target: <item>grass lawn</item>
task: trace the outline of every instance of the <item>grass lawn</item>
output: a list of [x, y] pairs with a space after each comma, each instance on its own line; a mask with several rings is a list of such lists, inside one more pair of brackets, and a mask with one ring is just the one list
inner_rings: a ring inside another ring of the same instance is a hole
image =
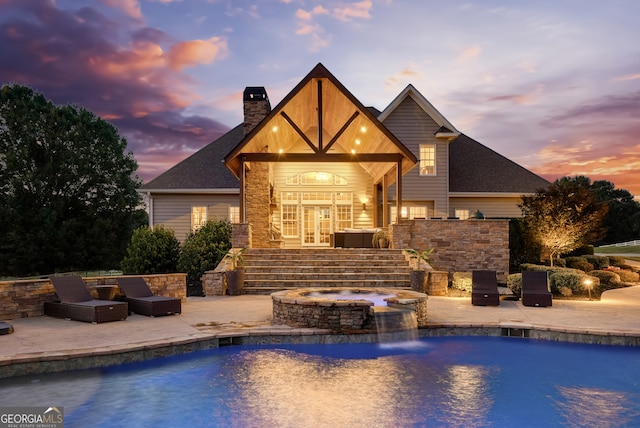
[[597, 253], [610, 254], [623, 253], [627, 254], [628, 253], [637, 253], [640, 258], [640, 246], [622, 246], [620, 247], [598, 247], [594, 248], [594, 252]]

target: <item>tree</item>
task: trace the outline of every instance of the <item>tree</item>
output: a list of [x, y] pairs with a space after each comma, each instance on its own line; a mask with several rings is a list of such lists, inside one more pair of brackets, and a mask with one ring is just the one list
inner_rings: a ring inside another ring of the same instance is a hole
[[180, 252], [180, 244], [173, 231], [161, 225], [156, 225], [153, 229], [147, 226], [142, 226], [134, 230], [131, 240], [127, 248], [127, 254], [121, 262], [121, 267], [124, 274], [148, 274], [169, 273], [177, 271], [177, 264]]
[[609, 244], [634, 240], [640, 238], [640, 204], [629, 191], [622, 189], [616, 189], [613, 183], [603, 180], [593, 181], [591, 189], [595, 195], [597, 200], [608, 205], [608, 211], [602, 223], [607, 230], [606, 236], [598, 244]]
[[580, 247], [595, 242], [603, 236], [606, 231], [602, 226], [602, 221], [607, 212], [607, 205], [598, 201], [590, 188], [590, 180], [582, 175], [573, 178], [565, 177], [557, 180], [546, 189], [541, 189], [531, 196], [523, 196], [519, 205], [524, 215], [527, 226], [535, 238], [549, 254], [552, 266], [554, 258]]
[[178, 262], [178, 270], [187, 273], [188, 295], [202, 295], [202, 289], [201, 278], [205, 271], [214, 269], [225, 256], [231, 247], [231, 243], [232, 227], [230, 222], [226, 220], [209, 220], [204, 225], [194, 232], [190, 233], [182, 246]]
[[132, 232], [144, 218], [139, 209], [141, 200], [136, 190], [142, 182], [133, 175], [138, 166], [131, 153], [125, 154], [126, 140], [120, 137], [115, 127], [85, 109], [71, 106], [55, 106], [43, 96], [23, 86], [11, 85], [0, 88], [0, 257], [0, 273], [7, 275], [47, 274], [62, 270], [88, 269], [118, 267]]

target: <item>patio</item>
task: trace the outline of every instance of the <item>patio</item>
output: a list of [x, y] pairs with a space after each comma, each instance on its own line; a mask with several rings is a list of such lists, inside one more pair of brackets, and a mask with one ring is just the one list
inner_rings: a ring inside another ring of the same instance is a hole
[[[16, 332], [0, 337], [0, 378], [28, 373], [100, 366], [214, 347], [225, 344], [332, 341], [326, 330], [295, 328], [272, 324], [272, 301], [270, 296], [244, 295], [243, 296], [189, 297], [183, 306], [181, 315], [152, 318], [132, 314], [127, 320], [100, 324], [92, 324], [43, 316], [10, 320]], [[520, 301], [502, 300], [499, 307], [479, 307], [471, 305], [470, 298], [430, 296], [428, 300], [428, 327], [420, 330], [420, 336], [453, 335], [498, 335], [505, 329], [516, 331], [529, 330], [531, 337], [559, 340], [633, 345], [640, 346], [640, 319], [637, 315], [640, 304], [640, 285], [605, 292], [599, 301], [554, 300], [552, 308], [524, 307]], [[371, 340], [367, 335], [360, 335], [362, 341]], [[336, 341], [346, 338], [333, 336]]]

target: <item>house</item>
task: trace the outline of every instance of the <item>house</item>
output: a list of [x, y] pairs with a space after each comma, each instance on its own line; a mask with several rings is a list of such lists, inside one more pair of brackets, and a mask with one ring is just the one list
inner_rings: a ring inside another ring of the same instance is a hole
[[207, 219], [228, 219], [235, 224], [251, 224], [254, 246], [286, 248], [331, 246], [334, 233], [345, 230], [384, 227], [404, 219], [468, 219], [477, 209], [489, 218], [509, 218], [523, 215], [517, 205], [522, 194], [528, 194], [549, 185], [547, 181], [460, 132], [410, 84], [382, 112], [362, 105], [322, 64], [318, 65], [272, 110], [265, 88], [248, 86], [243, 94], [244, 122], [191, 156], [143, 186], [140, 191], [148, 196], [150, 225], [162, 224], [173, 229], [181, 241]]

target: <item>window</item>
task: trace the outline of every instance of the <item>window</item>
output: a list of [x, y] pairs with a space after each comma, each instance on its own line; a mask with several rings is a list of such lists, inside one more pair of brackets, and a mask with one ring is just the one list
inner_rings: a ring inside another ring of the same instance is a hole
[[352, 227], [352, 205], [335, 205], [335, 230], [342, 231]]
[[191, 215], [191, 231], [194, 232], [196, 231], [206, 223], [207, 219], [207, 206], [192, 206]]
[[240, 212], [240, 208], [238, 207], [230, 206], [229, 208], [229, 212], [228, 217], [230, 222], [233, 223], [240, 223], [240, 218], [239, 216]]
[[[412, 206], [406, 207], [402, 207], [402, 218], [414, 219], [415, 218], [426, 218], [426, 213], [427, 209], [423, 206]], [[396, 213], [397, 210], [395, 206], [391, 206], [391, 213], [390, 222], [397, 222]]]
[[431, 175], [435, 175], [435, 144], [420, 144], [420, 175], [423, 176]]
[[298, 205], [289, 204], [283, 204], [281, 209], [282, 233], [282, 237], [298, 237]]
[[465, 210], [455, 209], [455, 217], [462, 220], [469, 219], [470, 213], [469, 215], [469, 210]]

